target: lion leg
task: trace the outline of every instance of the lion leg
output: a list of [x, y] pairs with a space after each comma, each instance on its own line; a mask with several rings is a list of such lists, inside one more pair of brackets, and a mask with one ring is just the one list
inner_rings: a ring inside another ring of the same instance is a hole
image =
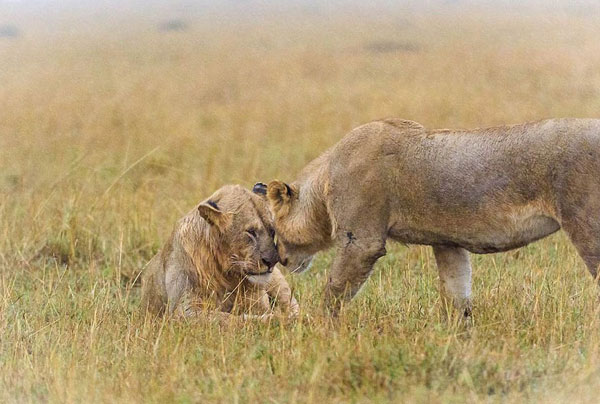
[[241, 291], [238, 303], [238, 312], [249, 313], [260, 316], [271, 312], [271, 307], [267, 293], [263, 288], [250, 287]]
[[600, 285], [600, 221], [592, 216], [587, 216], [581, 219], [577, 219], [565, 220], [562, 225], [564, 230], [569, 236], [573, 244], [586, 265], [590, 273]]
[[465, 317], [471, 316], [471, 302], [470, 298], [471, 292], [471, 267], [469, 255], [467, 251], [461, 248], [436, 246], [433, 249], [439, 273], [441, 294], [445, 308], [451, 304], [463, 313]]
[[569, 192], [563, 192], [557, 193], [557, 200], [561, 226], [568, 236], [586, 265], [591, 275], [600, 283], [599, 275], [600, 267], [600, 161], [591, 156], [587, 161], [580, 162], [580, 167], [564, 178], [561, 186]]
[[266, 291], [269, 297], [270, 297], [275, 301], [277, 305], [280, 305], [283, 310], [288, 313], [289, 317], [297, 317], [299, 313], [299, 306], [297, 301], [294, 297], [287, 281], [277, 266], [273, 270], [269, 281], [267, 285]]
[[355, 296], [371, 273], [375, 262], [386, 253], [385, 246], [385, 239], [378, 237], [374, 238], [355, 236], [353, 232], [346, 232], [339, 236], [337, 242], [336, 254], [325, 291], [325, 303], [328, 310], [333, 316], [337, 316], [344, 301], [348, 301]]
[[141, 308], [143, 311], [147, 311], [155, 315], [160, 315], [165, 312], [166, 294], [164, 279], [164, 275], [162, 272], [162, 264], [160, 261], [160, 253], [152, 258], [143, 271], [142, 277]]
[[214, 310], [209, 310], [205, 311], [199, 310], [190, 310], [183, 312], [178, 311], [177, 310], [177, 316], [184, 319], [189, 322], [212, 321], [216, 321], [222, 324], [239, 323], [249, 322], [268, 323], [273, 320], [273, 313], [255, 314], [237, 314]]
[[165, 279], [165, 283], [167, 295], [167, 315], [173, 315], [177, 306], [185, 292], [190, 289], [189, 281], [184, 272], [179, 269], [176, 265], [168, 265], [166, 270]]
[[211, 318], [216, 319], [222, 322], [256, 321], [266, 323], [270, 321], [273, 317], [268, 296], [266, 292], [263, 288], [253, 287], [246, 288], [242, 284], [239, 289], [235, 292], [234, 303], [230, 306], [221, 308], [221, 310], [212, 310], [205, 314]]
[[273, 318], [273, 313], [255, 314], [242, 314], [238, 315], [224, 312], [217, 312], [212, 314], [220, 321], [228, 322], [237, 321], [243, 321], [241, 322], [252, 321], [262, 323], [269, 323]]

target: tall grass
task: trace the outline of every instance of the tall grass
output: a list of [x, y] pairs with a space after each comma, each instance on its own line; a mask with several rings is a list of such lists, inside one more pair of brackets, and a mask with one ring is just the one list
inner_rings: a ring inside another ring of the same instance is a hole
[[[332, 254], [322, 253], [310, 274], [289, 278], [303, 309], [296, 324], [231, 324], [153, 321], [138, 314], [136, 275], [166, 239], [176, 218], [220, 185], [233, 182], [250, 186], [256, 181], [277, 178], [291, 181], [301, 168], [356, 125], [388, 115], [411, 119], [431, 127], [475, 127], [562, 116], [593, 117], [600, 113], [600, 27], [596, 9], [574, 14], [567, 9], [523, 13], [445, 5], [444, 12], [427, 13], [413, 10], [359, 13], [297, 6], [247, 14], [168, 8], [142, 16], [132, 13], [109, 19], [106, 15], [52, 14], [47, 18], [24, 16], [2, 4], [8, 24], [18, 26], [20, 37], [0, 39], [0, 402], [165, 402], [354, 402], [377, 401], [453, 402], [500, 401], [596, 401], [600, 341], [597, 287], [562, 233], [512, 253], [474, 257], [474, 324], [470, 328], [442, 314], [433, 255], [427, 247], [391, 245], [363, 290], [335, 324], [320, 314], [319, 302]], [[160, 29], [168, 19], [186, 21], [180, 30]]]

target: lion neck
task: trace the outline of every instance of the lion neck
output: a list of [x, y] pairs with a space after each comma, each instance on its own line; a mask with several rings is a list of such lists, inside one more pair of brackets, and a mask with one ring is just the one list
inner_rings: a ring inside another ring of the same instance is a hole
[[326, 165], [318, 159], [306, 167], [311, 169], [307, 172], [305, 171], [301, 177], [291, 185], [296, 187], [299, 191], [298, 199], [294, 203], [296, 204], [288, 217], [287, 226], [293, 233], [292, 239], [299, 244], [312, 244], [317, 251], [326, 247], [331, 241], [331, 222], [327, 207], [326, 198], [328, 179]]

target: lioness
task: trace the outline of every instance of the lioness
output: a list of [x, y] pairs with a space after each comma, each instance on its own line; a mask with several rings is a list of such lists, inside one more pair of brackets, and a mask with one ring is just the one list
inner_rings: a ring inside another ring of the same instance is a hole
[[524, 246], [562, 229], [567, 233], [592, 275], [596, 277], [600, 261], [600, 120], [582, 119], [555, 119], [509, 126], [470, 130], [430, 130], [415, 122], [397, 119], [386, 119], [369, 123], [354, 129], [338, 143], [308, 165], [291, 185], [275, 180], [268, 184], [267, 196], [274, 216], [281, 262], [293, 271], [303, 271], [317, 251], [334, 245], [336, 253], [326, 291], [328, 306], [335, 315], [342, 300], [353, 297], [371, 272], [375, 261], [386, 253], [385, 244], [388, 238], [409, 244], [432, 245], [439, 272], [442, 294], [468, 315], [471, 309], [471, 268], [468, 251], [479, 254], [501, 252]]
[[200, 313], [202, 307], [211, 307], [221, 313], [232, 313], [233, 308], [242, 313], [254, 312], [266, 319], [270, 308], [269, 295], [293, 315], [297, 314], [298, 306], [284, 277], [275, 266], [279, 259], [273, 237], [272, 218], [264, 198], [266, 187], [255, 187], [253, 193], [239, 186], [229, 185], [221, 188], [178, 221], [169, 240], [162, 249], [149, 263], [144, 272], [142, 280], [142, 307], [156, 314], [173, 314], [179, 305], [179, 314], [188, 316]]

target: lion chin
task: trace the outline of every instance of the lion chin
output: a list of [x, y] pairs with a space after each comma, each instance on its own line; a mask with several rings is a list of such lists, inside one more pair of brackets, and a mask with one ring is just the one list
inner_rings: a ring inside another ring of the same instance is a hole
[[254, 285], [261, 286], [267, 286], [271, 280], [272, 274], [272, 272], [264, 272], [266, 273], [256, 274], [247, 274], [246, 277], [247, 280]]

